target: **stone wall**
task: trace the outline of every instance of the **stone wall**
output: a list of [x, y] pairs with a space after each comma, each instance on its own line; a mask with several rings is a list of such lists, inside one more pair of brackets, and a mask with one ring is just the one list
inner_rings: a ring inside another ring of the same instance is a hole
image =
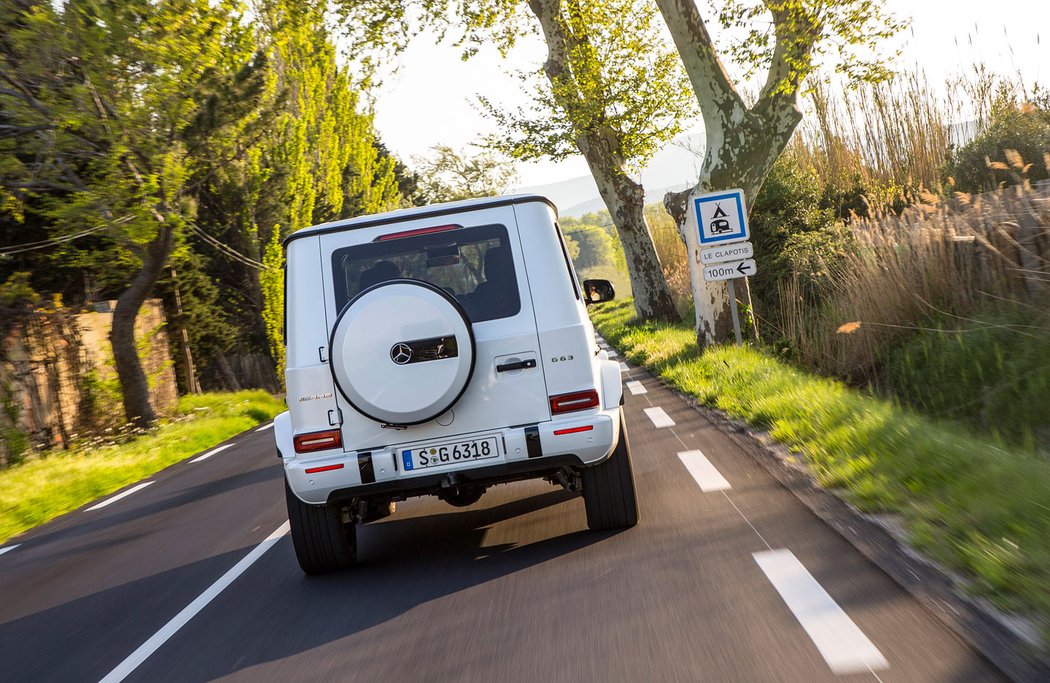
[[[124, 419], [108, 336], [115, 302], [101, 302], [94, 312], [76, 313], [63, 309], [33, 312], [12, 327], [0, 350], [0, 468], [18, 459], [28, 450], [66, 447], [73, 439], [121, 427]], [[149, 380], [153, 406], [161, 416], [172, 412], [178, 400], [174, 370], [170, 354], [163, 308], [159, 299], [145, 302], [136, 322], [136, 337], [143, 366]]]

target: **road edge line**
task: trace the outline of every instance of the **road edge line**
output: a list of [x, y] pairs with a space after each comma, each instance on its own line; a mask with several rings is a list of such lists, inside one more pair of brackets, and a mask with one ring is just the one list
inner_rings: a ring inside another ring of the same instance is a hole
[[289, 522], [286, 521], [254, 548], [250, 552], [167, 623], [101, 680], [100, 683], [118, 683], [122, 681], [155, 652], [168, 640], [261, 557], [282, 538], [289, 532]]

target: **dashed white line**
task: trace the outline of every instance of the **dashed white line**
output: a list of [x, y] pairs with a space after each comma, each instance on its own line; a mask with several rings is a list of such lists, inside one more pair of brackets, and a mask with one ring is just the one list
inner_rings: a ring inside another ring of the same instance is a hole
[[105, 507], [133, 494], [134, 493], [147, 487], [153, 483], [152, 481], [148, 481], [139, 484], [127, 490], [91, 507], [87, 508], [87, 511], [94, 511]]
[[285, 522], [258, 545], [233, 567], [138, 648], [114, 669], [102, 679], [101, 683], [118, 683], [123, 680], [139, 666], [245, 571], [273, 546], [279, 540], [288, 533], [289, 523]]
[[627, 364], [621, 361], [619, 364], [620, 369], [621, 373], [629, 372], [631, 370], [630, 369], [627, 365]]
[[270, 422], [254, 430], [255, 432], [259, 432], [264, 431], [273, 427], [273, 422]]
[[19, 544], [12, 545], [0, 548], [0, 556], [15, 549], [21, 545]]
[[675, 426], [674, 420], [669, 417], [661, 407], [651, 407], [643, 409], [645, 413], [653, 423], [656, 428], [663, 428]]
[[626, 381], [626, 386], [630, 392], [634, 395], [639, 395], [648, 393], [644, 385], [639, 381]]
[[191, 463], [195, 463], [200, 462], [218, 453], [235, 445], [235, 442], [220, 446], [208, 452], [189, 461]]
[[677, 455], [700, 487], [703, 492], [709, 492], [726, 490], [731, 488], [730, 484], [700, 450], [691, 450], [679, 453]]
[[788, 549], [778, 549], [753, 553], [754, 558], [801, 625], [813, 641], [833, 672], [843, 674], [873, 671], [889, 668], [888, 662], [876, 647]]

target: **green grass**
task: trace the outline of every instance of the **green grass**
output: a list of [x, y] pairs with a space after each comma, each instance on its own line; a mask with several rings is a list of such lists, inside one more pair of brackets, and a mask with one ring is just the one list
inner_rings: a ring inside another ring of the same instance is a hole
[[965, 320], [946, 318], [914, 336], [889, 354], [880, 378], [880, 387], [925, 414], [966, 422], [983, 433], [990, 434], [1008, 444], [1050, 452], [1050, 314], [1015, 304], [981, 312]]
[[262, 391], [245, 391], [231, 394], [203, 394], [180, 398], [177, 417], [160, 425], [156, 430], [123, 443], [98, 446], [84, 444], [67, 450], [42, 453], [20, 464], [0, 472], [0, 543], [24, 531], [126, 486], [271, 418], [284, 409], [283, 402]]
[[592, 316], [600, 334], [633, 362], [644, 365], [674, 387], [755, 426], [769, 430], [774, 438], [801, 454], [822, 486], [842, 489], [844, 496], [864, 511], [900, 514], [915, 546], [968, 579], [973, 590], [1003, 608], [1033, 615], [1045, 624], [1050, 623], [1050, 463], [1035, 452], [1005, 448], [954, 423], [933, 421], [890, 402], [863, 394], [840, 383], [798, 371], [752, 348], [718, 347], [699, 353], [691, 326], [633, 323], [633, 306], [629, 300], [592, 307]]

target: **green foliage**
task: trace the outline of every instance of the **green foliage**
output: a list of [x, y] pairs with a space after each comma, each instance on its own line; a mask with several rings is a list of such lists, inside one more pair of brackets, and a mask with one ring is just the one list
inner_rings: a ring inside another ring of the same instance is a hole
[[645, 0], [607, 0], [580, 2], [574, 0], [561, 5], [558, 18], [568, 42], [551, 53], [561, 62], [554, 68], [518, 75], [526, 91], [535, 93], [533, 102], [528, 108], [508, 112], [492, 105], [485, 97], [479, 98], [490, 116], [500, 125], [501, 135], [489, 137], [489, 143], [518, 159], [551, 158], [555, 160], [590, 151], [579, 146], [581, 136], [598, 134], [609, 148], [605, 152], [627, 164], [631, 170], [639, 170], [664, 143], [681, 133], [681, 122], [694, 113], [695, 104], [678, 55], [665, 41], [654, 6]]
[[512, 162], [491, 150], [477, 149], [472, 152], [468, 149], [458, 152], [445, 144], [432, 147], [432, 155], [425, 157], [413, 157], [414, 173], [417, 186], [417, 199], [423, 203], [449, 202], [474, 198], [497, 196], [503, 194], [516, 178], [516, 172]]
[[626, 271], [626, 265], [622, 247], [619, 242], [604, 228], [596, 225], [578, 224], [566, 225], [563, 220], [562, 225], [564, 236], [578, 245], [578, 255], [573, 257], [574, 264], [578, 270], [582, 270], [600, 266], [612, 266], [618, 269]]
[[[819, 203], [819, 208], [830, 210], [835, 217], [844, 221], [850, 221], [853, 217], [872, 218], [878, 211], [889, 210], [898, 214], [912, 203], [907, 196], [917, 188], [908, 189], [892, 184], [882, 184], [874, 180], [864, 181], [859, 174], [854, 174], [847, 184], [840, 190], [831, 178], [823, 189]], [[814, 170], [810, 167], [807, 171]]]
[[280, 237], [280, 231], [276, 226], [265, 249], [263, 262], [266, 267], [259, 275], [264, 298], [263, 317], [271, 356], [277, 362], [277, 374], [279, 382], [283, 385], [285, 358], [284, 324], [285, 290], [284, 252]]
[[811, 169], [802, 167], [790, 155], [784, 155], [775, 162], [750, 210], [749, 219], [755, 247], [755, 258], [762, 266], [757, 275], [751, 278], [753, 299], [758, 313], [779, 329], [780, 323], [775, 317], [780, 284], [796, 278], [800, 284], [802, 293], [810, 304], [816, 305], [822, 292], [851, 243], [850, 235], [831, 209], [821, 208], [822, 190], [817, 174]]
[[971, 590], [1006, 608], [1050, 618], [1050, 519], [1044, 502], [1050, 499], [1050, 463], [1034, 453], [1008, 448], [975, 436], [956, 423], [929, 420], [887, 401], [867, 396], [838, 382], [809, 375], [786, 366], [751, 348], [715, 347], [699, 351], [691, 325], [634, 324], [630, 300], [591, 307], [598, 332], [631, 361], [643, 364], [678, 390], [770, 432], [773, 438], [800, 453], [821, 485], [844, 489], [847, 497], [864, 511], [888, 511], [901, 515], [915, 545], [969, 579]]
[[[20, 271], [12, 274], [10, 278], [0, 283], [0, 340], [6, 339], [11, 327], [17, 320], [19, 316], [29, 312], [40, 303], [41, 296], [33, 289], [30, 283], [30, 272]], [[0, 360], [6, 356], [6, 344], [0, 344]]]
[[3, 466], [11, 466], [16, 465], [22, 462], [30, 446], [28, 436], [23, 432], [15, 428], [3, 428], [2, 436], [6, 453]]
[[[840, 73], [852, 84], [882, 81], [890, 75], [884, 51], [884, 44], [908, 25], [908, 21], [898, 19], [885, 11], [881, 3], [865, 0], [724, 0], [707, 0], [722, 27], [728, 29], [731, 39], [726, 46], [726, 54], [737, 64], [745, 68], [745, 78], [750, 78], [771, 67], [778, 44], [789, 56], [786, 73], [766, 85], [773, 91], [789, 95], [794, 93], [805, 79], [816, 73]], [[812, 45], [812, 57], [804, 54], [806, 44]]]
[[[32, 272], [28, 284], [41, 291], [60, 291], [73, 303], [119, 297], [140, 268], [154, 238], [169, 233], [171, 254], [159, 281], [172, 319], [184, 328], [204, 382], [219, 376], [216, 358], [234, 348], [246, 354], [275, 350], [272, 324], [264, 323], [263, 308], [275, 298], [264, 294], [259, 274], [266, 244], [279, 225], [286, 233], [318, 222], [394, 208], [400, 203], [395, 159], [380, 150], [360, 88], [338, 62], [324, 3], [261, 0], [248, 9], [240, 0], [135, 0], [117, 3], [85, 0], [67, 3], [5, 3], [0, 11], [0, 67], [20, 85], [0, 92], [0, 246], [95, 231], [73, 240], [0, 260], [0, 282], [17, 270]], [[182, 303], [182, 319], [175, 320], [176, 281]]]
[[564, 230], [569, 230], [574, 226], [582, 225], [587, 226], [599, 226], [608, 232], [610, 236], [615, 236], [615, 227], [611, 216], [606, 208], [598, 211], [588, 213], [578, 217], [565, 216], [560, 218], [560, 224]]
[[98, 371], [93, 368], [82, 375], [80, 389], [80, 404], [78, 408], [78, 423], [88, 432], [120, 427], [123, 420], [121, 389], [119, 381], [114, 377], [103, 379]]
[[1050, 337], [1050, 319], [1045, 312], [1014, 305], [991, 310], [966, 319], [945, 318], [914, 335], [898, 349], [890, 353], [881, 376], [882, 388], [925, 414], [962, 421], [1016, 446], [1050, 451]]
[[954, 190], [965, 192], [979, 192], [1019, 183], [1026, 178], [1031, 181], [1045, 180], [1050, 172], [1050, 141], [1050, 95], [1037, 95], [1032, 102], [1021, 103], [1008, 94], [1002, 95], [992, 108], [990, 124], [972, 140], [950, 154], [946, 172], [955, 182]]
[[282, 402], [260, 390], [230, 394], [201, 394], [180, 398], [177, 417], [152, 432], [118, 444], [81, 443], [68, 450], [40, 454], [22, 464], [0, 472], [0, 543], [17, 534], [130, 484], [215, 445], [285, 410]]

